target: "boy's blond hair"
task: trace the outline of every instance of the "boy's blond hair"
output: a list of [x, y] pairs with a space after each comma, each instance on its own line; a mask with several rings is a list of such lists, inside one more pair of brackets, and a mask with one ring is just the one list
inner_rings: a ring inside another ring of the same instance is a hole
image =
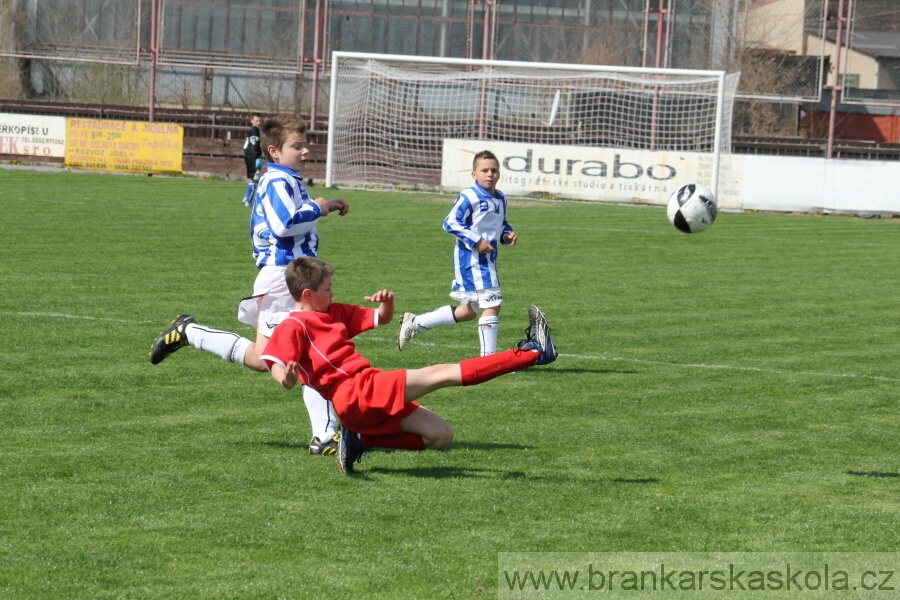
[[321, 286], [325, 279], [334, 275], [334, 267], [329, 263], [318, 258], [310, 257], [300, 257], [292, 260], [286, 268], [285, 279], [290, 293], [295, 300], [299, 300], [304, 289], [317, 290]]
[[297, 133], [302, 137], [307, 130], [307, 124], [301, 120], [298, 116], [291, 114], [281, 114], [266, 119], [260, 126], [260, 143], [262, 151], [268, 161], [274, 161], [267, 150], [270, 145], [280, 150], [288, 137], [292, 133]]

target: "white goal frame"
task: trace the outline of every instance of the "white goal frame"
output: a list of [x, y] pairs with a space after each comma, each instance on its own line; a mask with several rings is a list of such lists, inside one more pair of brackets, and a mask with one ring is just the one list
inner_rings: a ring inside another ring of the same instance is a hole
[[[538, 87], [540, 73], [579, 78], [596, 74], [603, 77], [619, 77], [625, 80], [637, 80], [644, 97], [652, 96], [654, 86], [657, 99], [662, 89], [679, 81], [701, 81], [709, 87], [702, 92], [692, 92], [693, 96], [702, 96], [709, 110], [714, 100], [714, 121], [711, 148], [708, 142], [700, 152], [712, 154], [710, 186], [714, 193], [718, 193], [720, 161], [723, 150], [730, 150], [730, 129], [737, 75], [727, 75], [725, 71], [644, 68], [573, 64], [539, 63], [377, 54], [335, 51], [332, 55], [325, 185], [332, 188], [336, 182], [336, 172], [342, 163], [338, 156], [338, 144], [345, 144], [340, 149], [342, 155], [354, 154], [353, 162], [365, 168], [366, 154], [372, 155], [379, 151], [366, 150], [367, 143], [358, 139], [351, 140], [349, 122], [364, 122], [379, 109], [367, 103], [374, 97], [389, 98], [391, 92], [371, 90], [369, 86], [376, 81], [383, 82], [389, 79], [375, 74], [373, 69], [366, 73], [342, 77], [341, 67], [347, 62], [364, 63], [372, 67], [382, 65], [387, 70], [397, 63], [422, 70], [421, 79], [405, 79], [396, 81], [424, 84], [437, 81], [435, 72], [444, 69], [476, 74], [480, 80], [492, 83], [492, 74], [496, 71], [498, 79], [510, 77], [509, 72], [515, 72], [524, 82], [521, 87]], [[530, 125], [536, 129], [552, 128], [559, 115], [561, 88], [543, 90], [547, 118]], [[339, 184], [388, 187], [405, 186], [416, 187], [416, 181], [366, 181], [364, 177], [341, 177]], [[441, 138], [460, 137], [449, 131], [404, 131], [404, 139], [427, 139], [429, 144], [440, 144]], [[484, 128], [478, 125], [478, 132], [465, 138], [492, 141], [509, 141], [499, 137], [484, 137]], [[483, 126], [486, 112], [483, 92], [476, 110], [481, 116]], [[381, 115], [381, 123], [396, 123], [399, 129], [404, 126], [402, 118], [388, 116], [389, 122]], [[362, 126], [371, 130], [363, 135], [378, 137], [373, 131], [381, 131], [377, 123]], [[682, 137], [690, 136], [690, 120], [682, 126]], [[657, 128], [656, 114], [648, 123], [651, 129]], [[383, 137], [376, 142], [387, 148]], [[422, 153], [422, 161], [434, 159]], [[383, 162], [390, 163], [391, 157], [386, 155]], [[593, 93], [586, 86], [583, 93]], [[660, 150], [672, 150], [661, 145]], [[704, 117], [711, 122], [711, 114]], [[625, 113], [623, 122], [630, 118]], [[654, 149], [652, 140], [648, 149]], [[620, 146], [607, 146], [615, 150]]]

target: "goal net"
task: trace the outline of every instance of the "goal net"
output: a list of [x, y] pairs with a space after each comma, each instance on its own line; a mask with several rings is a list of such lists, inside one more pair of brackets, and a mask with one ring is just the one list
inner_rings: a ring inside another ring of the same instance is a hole
[[[730, 123], [737, 76], [716, 71], [672, 70], [434, 58], [334, 52], [332, 65], [326, 185], [440, 188], [447, 168], [447, 140], [469, 141], [488, 150], [502, 144], [508, 155], [501, 163], [501, 173], [529, 169], [545, 175], [578, 175], [579, 168], [595, 178], [635, 179], [648, 173], [657, 182], [677, 177], [680, 183], [697, 182], [717, 189], [720, 154], [730, 148]], [[609, 199], [597, 181], [591, 181], [597, 200]], [[697, 165], [685, 170], [685, 155]], [[580, 159], [565, 153], [578, 150]], [[510, 188], [501, 178], [499, 189]]]

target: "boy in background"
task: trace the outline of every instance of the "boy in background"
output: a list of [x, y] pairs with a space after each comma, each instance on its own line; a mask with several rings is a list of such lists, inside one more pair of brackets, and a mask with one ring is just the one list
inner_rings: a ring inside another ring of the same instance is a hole
[[465, 360], [456, 364], [440, 364], [418, 369], [387, 371], [372, 368], [367, 359], [357, 352], [351, 338], [391, 321], [394, 311], [394, 293], [387, 290], [379, 290], [364, 300], [379, 303], [378, 308], [365, 308], [355, 305], [333, 303], [332, 280], [335, 268], [318, 258], [300, 257], [291, 262], [285, 273], [288, 288], [295, 301], [295, 308], [275, 330], [262, 358], [275, 380], [287, 389], [293, 388], [299, 380], [308, 387], [314, 387], [333, 403], [342, 422], [338, 458], [339, 469], [350, 474], [365, 450], [379, 448], [418, 450], [444, 448], [453, 440], [453, 429], [447, 422], [419, 404], [416, 400], [442, 387], [480, 384], [502, 375], [553, 362], [557, 356], [546, 320], [540, 310], [533, 306], [529, 308], [530, 323], [525, 336], [512, 350]]
[[421, 331], [472, 320], [482, 311], [478, 326], [482, 357], [496, 352], [499, 327], [499, 316], [502, 295], [496, 267], [497, 249], [500, 244], [514, 246], [517, 242], [517, 236], [507, 221], [507, 204], [504, 194], [495, 188], [500, 176], [499, 161], [492, 152], [486, 150], [474, 155], [472, 176], [475, 181], [474, 185], [459, 194], [449, 214], [443, 222], [443, 229], [457, 238], [454, 259], [455, 276], [450, 297], [460, 302], [459, 307], [443, 306], [425, 314], [404, 313], [401, 318], [398, 346], [401, 352], [409, 340]]
[[[262, 125], [261, 135], [263, 150], [270, 163], [266, 174], [261, 178], [251, 213], [251, 237], [254, 257], [259, 271], [254, 284], [253, 296], [240, 302], [238, 320], [255, 327], [257, 332], [255, 342], [231, 332], [213, 329], [200, 325], [191, 315], [181, 314], [155, 340], [150, 353], [151, 364], [157, 364], [182, 347], [189, 345], [257, 371], [267, 371], [260, 357], [275, 327], [293, 307], [294, 303], [285, 281], [285, 270], [290, 261], [299, 256], [316, 256], [318, 244], [317, 220], [333, 212], [345, 216], [350, 208], [343, 199], [327, 200], [321, 198], [311, 199], [300, 172], [309, 152], [305, 142], [306, 125], [293, 115], [280, 115], [266, 120]], [[313, 434], [309, 449], [311, 454], [334, 454], [338, 445], [336, 430], [337, 421], [332, 405], [311, 388], [304, 387], [303, 396], [310, 418]]]
[[247, 187], [243, 201], [245, 206], [251, 206], [253, 201], [262, 166], [262, 152], [260, 140], [260, 131], [261, 115], [255, 112], [250, 119], [250, 127], [244, 142], [243, 149], [247, 178]]

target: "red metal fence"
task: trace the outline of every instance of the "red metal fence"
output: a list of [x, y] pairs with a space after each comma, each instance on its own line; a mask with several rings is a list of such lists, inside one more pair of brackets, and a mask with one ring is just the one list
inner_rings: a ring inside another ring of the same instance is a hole
[[[893, 0], [497, 0], [163, 0], [13, 0], [0, 3], [0, 99], [49, 101], [144, 108], [152, 121], [167, 109], [233, 113], [291, 111], [309, 115], [314, 129], [326, 127], [328, 56], [334, 50], [512, 60], [727, 70], [742, 72], [735, 131], [743, 134], [801, 136], [804, 132], [799, 116], [806, 103], [821, 103], [823, 90], [834, 90], [829, 122], [851, 104], [900, 106], [900, 14]], [[832, 126], [828, 138], [838, 135]]]

